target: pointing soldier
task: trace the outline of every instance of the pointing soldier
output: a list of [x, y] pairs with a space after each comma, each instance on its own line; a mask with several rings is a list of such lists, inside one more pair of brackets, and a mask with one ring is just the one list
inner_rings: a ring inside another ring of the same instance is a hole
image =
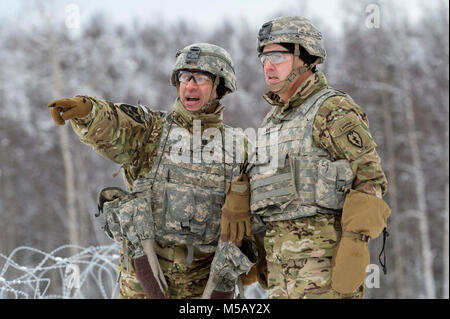
[[382, 198], [387, 189], [387, 184], [370, 130], [366, 114], [346, 93], [328, 86], [325, 75], [316, 68], [318, 64], [325, 62], [326, 56], [321, 34], [309, 20], [301, 17], [281, 17], [264, 24], [259, 32], [258, 51], [269, 92], [263, 97], [273, 107], [263, 120], [261, 127], [267, 135], [274, 131], [278, 132], [278, 144], [269, 150], [269, 158], [277, 160], [276, 169], [271, 169], [274, 163], [260, 163], [256, 161], [249, 169], [251, 188], [251, 209], [253, 217], [260, 217], [266, 224], [267, 229], [264, 241], [264, 247], [266, 251], [269, 298], [362, 298], [365, 269], [369, 262], [368, 240], [378, 236], [385, 229], [390, 210]]
[[[222, 115], [224, 107], [219, 101], [223, 96], [236, 90], [235, 71], [230, 55], [222, 48], [208, 43], [198, 43], [186, 47], [178, 53], [170, 81], [177, 89], [178, 95], [171, 113], [153, 110], [143, 106], [133, 106], [121, 103], [114, 103], [89, 96], [79, 96], [74, 98], [56, 100], [48, 104], [56, 124], [63, 125], [67, 119], [82, 142], [92, 146], [96, 152], [122, 165], [129, 192], [116, 188], [106, 188], [100, 193], [99, 208], [104, 212], [106, 221], [105, 230], [110, 237], [122, 243], [120, 267], [121, 271], [120, 288], [120, 298], [197, 298], [201, 296], [206, 285], [215, 251], [219, 241], [221, 208], [224, 202], [226, 181], [239, 174], [239, 165], [225, 162], [224, 140], [212, 141], [223, 154], [210, 163], [192, 161], [192, 151], [183, 162], [173, 161], [172, 151], [179, 145], [179, 134], [173, 133], [185, 129], [191, 146], [196, 123], [200, 123], [198, 130], [218, 129], [223, 133]], [[239, 265], [238, 273], [226, 279], [226, 288], [221, 292], [216, 289], [210, 297], [232, 298], [236, 279], [239, 274], [248, 270], [252, 264], [237, 246], [229, 244], [222, 245], [221, 252], [237, 258], [234, 262], [227, 261], [231, 272], [234, 265]]]

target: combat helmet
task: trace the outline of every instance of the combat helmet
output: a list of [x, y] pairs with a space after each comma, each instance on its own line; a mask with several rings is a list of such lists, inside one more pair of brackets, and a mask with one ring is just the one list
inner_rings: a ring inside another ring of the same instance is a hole
[[298, 59], [294, 59], [293, 69], [286, 79], [270, 87], [272, 91], [277, 90], [277, 93], [282, 93], [294, 79], [299, 74], [301, 74], [311, 69], [318, 64], [325, 62], [326, 58], [326, 52], [323, 44], [322, 35], [309, 19], [297, 16], [289, 16], [287, 17], [279, 17], [263, 24], [259, 31], [258, 40], [258, 53], [262, 53], [264, 46], [269, 44], [288, 43], [295, 44], [294, 56], [300, 57], [300, 50], [299, 46], [303, 47], [310, 55], [317, 57], [316, 61], [307, 67], [297, 68]]
[[[186, 69], [194, 69], [209, 72], [215, 76], [213, 90], [217, 89], [221, 82], [222, 82], [224, 87], [220, 91], [224, 93], [218, 99], [229, 93], [236, 91], [236, 81], [234, 65], [230, 55], [226, 50], [216, 45], [205, 43], [197, 43], [187, 46], [179, 51], [176, 56], [177, 58], [171, 76], [171, 83], [174, 87], [179, 85], [177, 75], [178, 71]], [[212, 96], [206, 105], [202, 109], [207, 107], [212, 101]], [[220, 81], [221, 78], [224, 81]]]

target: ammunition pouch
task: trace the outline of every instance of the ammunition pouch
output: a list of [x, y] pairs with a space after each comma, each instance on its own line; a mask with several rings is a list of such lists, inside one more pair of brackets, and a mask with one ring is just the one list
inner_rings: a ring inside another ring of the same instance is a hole
[[234, 290], [236, 284], [239, 276], [244, 273], [248, 273], [256, 261], [256, 257], [254, 253], [254, 248], [251, 242], [245, 237], [240, 248], [230, 242], [219, 242], [211, 267], [211, 275], [214, 279], [214, 290], [225, 292]]
[[132, 244], [124, 252], [125, 254], [130, 253], [132, 257], [140, 257], [144, 255], [141, 243], [142, 240], [151, 239], [155, 239], [155, 232], [151, 204], [149, 197], [139, 197], [134, 193], [127, 192], [119, 188], [112, 187], [103, 189], [100, 193], [98, 202], [99, 212], [103, 212], [105, 216], [105, 225], [103, 228], [108, 236], [114, 240], [125, 245], [127, 241]]

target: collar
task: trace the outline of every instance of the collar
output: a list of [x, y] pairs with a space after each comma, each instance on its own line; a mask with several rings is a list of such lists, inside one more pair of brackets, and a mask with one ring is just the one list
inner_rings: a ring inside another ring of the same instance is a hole
[[310, 76], [303, 82], [302, 82], [289, 100], [285, 102], [282, 102], [277, 94], [269, 91], [262, 97], [270, 104], [279, 107], [279, 112], [283, 112], [291, 108], [299, 106], [310, 96], [314, 93], [322, 89], [327, 86], [327, 80], [325, 76], [322, 72], [318, 71]]
[[222, 126], [223, 114], [225, 107], [217, 101], [217, 105], [215, 111], [207, 114], [199, 111], [194, 112], [186, 110], [183, 105], [178, 96], [174, 103], [173, 108], [173, 117], [176, 122], [181, 126], [187, 129], [192, 133], [193, 129], [193, 120], [201, 120], [201, 127], [202, 131], [210, 127], [215, 127], [217, 128]]

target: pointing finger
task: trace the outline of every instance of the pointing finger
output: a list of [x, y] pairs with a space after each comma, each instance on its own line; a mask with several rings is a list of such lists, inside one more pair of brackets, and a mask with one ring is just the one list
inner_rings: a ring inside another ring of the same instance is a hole
[[58, 108], [53, 107], [53, 108], [50, 109], [51, 115], [55, 124], [60, 125], [64, 125], [65, 123], [65, 122], [61, 116], [60, 113], [61, 110]]

